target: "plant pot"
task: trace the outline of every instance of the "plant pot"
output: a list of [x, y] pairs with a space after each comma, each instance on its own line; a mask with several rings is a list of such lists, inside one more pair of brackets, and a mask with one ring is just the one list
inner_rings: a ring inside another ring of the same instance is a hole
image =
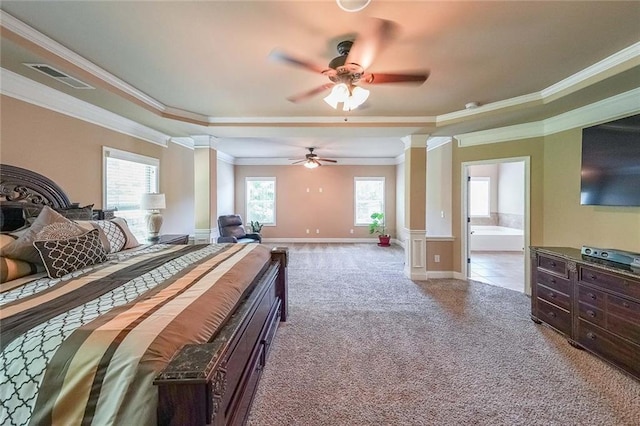
[[390, 245], [390, 236], [388, 235], [379, 235], [379, 241], [378, 246], [385, 247], [389, 247]]

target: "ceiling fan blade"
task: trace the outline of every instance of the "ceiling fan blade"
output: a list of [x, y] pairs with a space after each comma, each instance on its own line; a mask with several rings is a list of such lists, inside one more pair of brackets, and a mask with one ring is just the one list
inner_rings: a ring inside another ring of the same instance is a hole
[[324, 161], [328, 162], [337, 163], [337, 160], [321, 158], [317, 158], [316, 160], [320, 161]]
[[365, 70], [371, 66], [377, 54], [383, 50], [386, 46], [396, 38], [399, 28], [397, 24], [391, 21], [377, 18], [371, 18], [371, 23], [365, 30], [358, 35], [349, 52], [346, 63], [354, 63], [359, 65]]
[[282, 51], [275, 49], [269, 54], [269, 58], [273, 60], [304, 68], [313, 72], [321, 73], [328, 68], [302, 59], [296, 58]]
[[400, 74], [382, 73], [367, 73], [361, 78], [360, 82], [368, 84], [402, 83], [407, 83], [422, 84], [427, 80], [430, 74], [430, 71], [425, 71], [421, 73], [411, 74], [398, 73]]
[[308, 99], [334, 86], [336, 83], [327, 83], [325, 84], [305, 92], [295, 95], [287, 97], [290, 102], [297, 103]]
[[[306, 159], [302, 160], [299, 160], [292, 163], [290, 164], [297, 164], [307, 161]], [[288, 159], [291, 160], [297, 160], [295, 159]]]

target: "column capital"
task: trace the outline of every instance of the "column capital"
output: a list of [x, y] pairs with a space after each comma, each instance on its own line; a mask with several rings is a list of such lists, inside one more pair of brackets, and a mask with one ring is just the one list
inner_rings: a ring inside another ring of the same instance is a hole
[[217, 137], [209, 135], [191, 135], [191, 137], [194, 141], [194, 148], [204, 148], [217, 149], [219, 144], [219, 140]]
[[401, 139], [404, 144], [405, 150], [412, 148], [427, 148], [427, 140], [430, 135], [426, 134], [418, 134], [416, 135], [410, 135], [402, 137]]

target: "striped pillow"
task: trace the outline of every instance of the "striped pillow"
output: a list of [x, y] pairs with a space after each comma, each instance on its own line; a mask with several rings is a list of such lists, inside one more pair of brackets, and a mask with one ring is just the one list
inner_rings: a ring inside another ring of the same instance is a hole
[[[9, 258], [2, 256], [0, 259], [0, 283], [2, 283], [36, 273], [41, 271], [42, 269], [35, 264], [24, 261]], [[8, 233], [0, 234], [0, 250], [7, 245], [13, 243], [19, 236]]]

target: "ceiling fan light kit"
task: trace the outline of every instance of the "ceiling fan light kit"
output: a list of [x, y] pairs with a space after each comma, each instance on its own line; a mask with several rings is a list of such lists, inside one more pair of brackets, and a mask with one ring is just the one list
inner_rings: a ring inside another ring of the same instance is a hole
[[336, 0], [337, 5], [343, 10], [347, 12], [357, 12], [362, 10], [368, 6], [371, 0]]
[[321, 158], [316, 154], [314, 152], [314, 147], [308, 147], [309, 153], [305, 155], [305, 158], [301, 159], [289, 159], [292, 160], [296, 160], [292, 164], [298, 164], [302, 163], [307, 168], [312, 169], [322, 165], [322, 161], [323, 162], [337, 163], [337, 161], [332, 159], [325, 158]]
[[370, 91], [354, 85], [348, 86], [344, 83], [341, 83], [334, 86], [333, 87], [330, 94], [324, 98], [325, 102], [335, 109], [337, 109], [339, 103], [343, 103], [343, 111], [350, 111], [355, 109], [364, 103], [367, 99], [369, 97]]

